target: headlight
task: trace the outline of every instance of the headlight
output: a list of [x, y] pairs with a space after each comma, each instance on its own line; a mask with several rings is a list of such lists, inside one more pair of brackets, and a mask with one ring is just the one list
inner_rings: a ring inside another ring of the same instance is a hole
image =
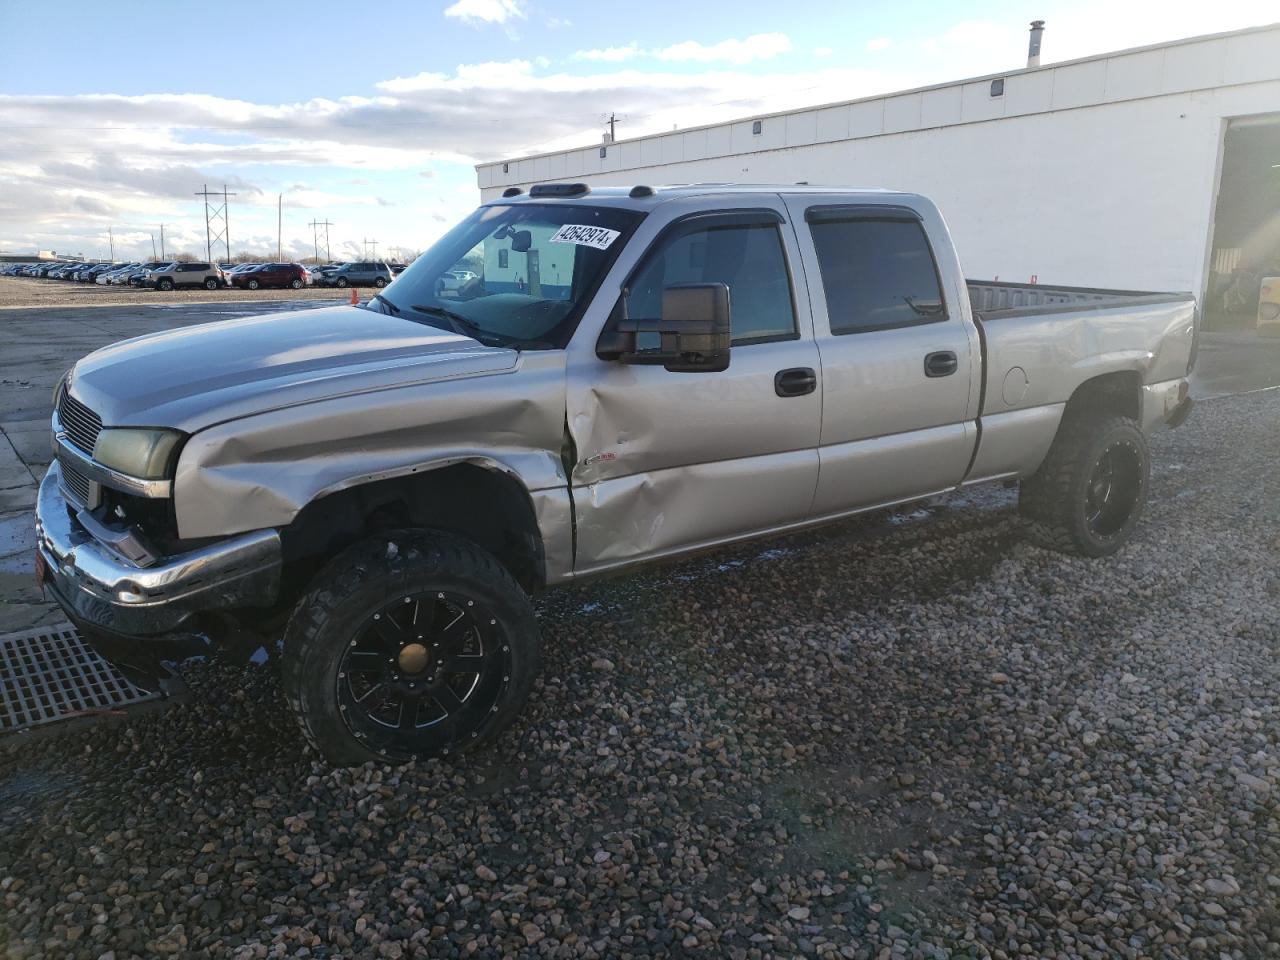
[[94, 446], [93, 457], [98, 463], [124, 474], [141, 479], [159, 480], [168, 478], [172, 456], [183, 435], [175, 431], [160, 429], [123, 429], [113, 428], [102, 430]]

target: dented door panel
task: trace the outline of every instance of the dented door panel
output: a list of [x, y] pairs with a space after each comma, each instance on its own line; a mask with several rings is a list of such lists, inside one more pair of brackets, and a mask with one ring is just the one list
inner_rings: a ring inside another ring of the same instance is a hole
[[821, 412], [821, 390], [800, 397], [779, 397], [773, 380], [779, 371], [794, 367], [818, 368], [804, 278], [791, 227], [784, 223], [779, 232], [791, 274], [797, 338], [734, 346], [727, 371], [672, 374], [661, 367], [602, 361], [594, 355], [595, 343], [629, 276], [664, 228], [688, 214], [748, 209], [768, 209], [786, 218], [785, 207], [777, 195], [755, 194], [745, 203], [737, 197], [688, 197], [662, 204], [648, 216], [606, 281], [568, 350], [568, 425], [577, 452], [572, 477], [578, 531], [575, 570], [582, 572], [693, 548], [731, 536], [746, 536], [807, 518], [817, 479], [817, 446]]
[[[816, 468], [814, 451], [802, 450], [743, 459], [719, 460], [605, 480], [575, 489], [575, 505], [579, 516], [578, 539], [580, 557], [576, 574], [596, 573], [643, 558], [648, 559], [743, 538], [764, 527], [789, 525], [806, 519], [812, 492], [796, 500], [797, 476], [811, 476]], [[803, 507], [780, 514], [779, 503], [802, 503]]]

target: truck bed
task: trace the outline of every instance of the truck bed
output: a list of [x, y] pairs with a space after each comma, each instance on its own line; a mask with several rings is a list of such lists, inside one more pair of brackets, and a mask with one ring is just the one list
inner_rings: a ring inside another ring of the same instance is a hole
[[1039, 315], [1056, 310], [1075, 311], [1094, 308], [1100, 309], [1192, 300], [1192, 294], [1062, 286], [978, 280], [966, 280], [973, 312], [984, 319], [1019, 315], [1023, 313]]

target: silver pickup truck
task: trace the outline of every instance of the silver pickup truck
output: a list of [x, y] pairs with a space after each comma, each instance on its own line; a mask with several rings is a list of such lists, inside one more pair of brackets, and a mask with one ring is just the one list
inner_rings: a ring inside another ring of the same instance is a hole
[[547, 184], [480, 206], [367, 304], [232, 320], [123, 341], [80, 360], [58, 386], [52, 423], [56, 461], [41, 486], [38, 508], [38, 575], [72, 620], [105, 655], [145, 683], [161, 676], [174, 640], [216, 614], [284, 624], [283, 684], [308, 739], [335, 764], [449, 754], [496, 736], [528, 698], [539, 663], [538, 634], [529, 596], [549, 586], [993, 481], [1017, 481], [1028, 530], [1045, 545], [1099, 558], [1131, 537], [1149, 486], [1148, 433], [1186, 418], [1198, 316], [1192, 296], [966, 281], [940, 212], [922, 196], [871, 190], [758, 186], [590, 189], [580, 184]]

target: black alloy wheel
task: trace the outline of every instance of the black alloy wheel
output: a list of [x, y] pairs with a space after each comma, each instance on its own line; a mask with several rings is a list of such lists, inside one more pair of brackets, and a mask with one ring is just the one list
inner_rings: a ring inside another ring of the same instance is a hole
[[1087, 482], [1085, 509], [1087, 525], [1094, 534], [1103, 539], [1114, 537], [1124, 528], [1142, 492], [1143, 481], [1142, 454], [1131, 440], [1120, 440], [1104, 450], [1096, 462]]
[[333, 764], [352, 765], [374, 760], [396, 762], [455, 755], [492, 741], [512, 722], [531, 692], [539, 661], [537, 625], [528, 596], [500, 561], [473, 542], [438, 530], [393, 530], [348, 547], [321, 570], [295, 608], [285, 632], [282, 665], [283, 686], [308, 741]]
[[1019, 505], [1020, 512], [1030, 521], [1029, 532], [1041, 546], [1089, 557], [1102, 557], [1114, 553], [1133, 536], [1147, 497], [1150, 472], [1150, 454], [1146, 439], [1137, 421], [1123, 416], [1099, 419], [1088, 416], [1070, 416], [1064, 421], [1048, 455], [1035, 474], [1022, 480]]
[[426, 743], [453, 743], [477, 730], [499, 707], [505, 687], [510, 682], [511, 652], [495, 617], [481, 604], [461, 593], [438, 591], [402, 597], [372, 614], [357, 631], [339, 665], [336, 695], [343, 721], [354, 736], [372, 750], [396, 757], [413, 757], [423, 750]]

